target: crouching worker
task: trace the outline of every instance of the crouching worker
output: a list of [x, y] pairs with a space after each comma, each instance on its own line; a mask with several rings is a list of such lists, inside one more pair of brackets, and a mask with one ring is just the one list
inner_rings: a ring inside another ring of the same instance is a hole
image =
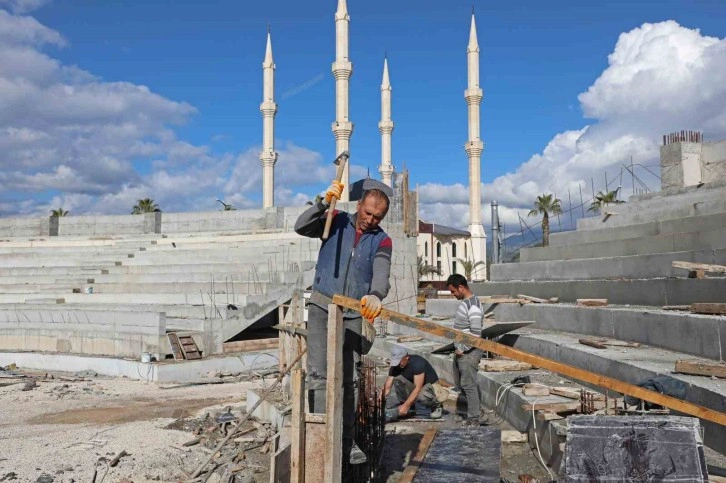
[[436, 419], [441, 418], [443, 413], [443, 402], [448, 398], [448, 391], [438, 383], [439, 378], [435, 370], [427, 360], [417, 355], [409, 355], [405, 347], [395, 346], [391, 354], [389, 376], [385, 384], [383, 394], [386, 405], [386, 421], [394, 421], [400, 418], [409, 416], [409, 412], [413, 410], [415, 416]]

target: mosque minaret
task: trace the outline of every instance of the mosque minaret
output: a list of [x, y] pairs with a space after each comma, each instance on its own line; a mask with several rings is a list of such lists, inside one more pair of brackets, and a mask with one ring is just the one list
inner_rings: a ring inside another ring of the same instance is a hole
[[[468, 230], [471, 234], [472, 258], [474, 262], [482, 261], [486, 264], [486, 234], [482, 223], [481, 212], [481, 155], [485, 146], [480, 137], [480, 104], [483, 97], [483, 93], [479, 83], [479, 50], [474, 13], [472, 14], [469, 43], [467, 49], [468, 79], [468, 87], [465, 91], [465, 97], [468, 108], [468, 140], [464, 147], [469, 159], [469, 190], [470, 204], [469, 211], [470, 219]], [[483, 268], [472, 274], [474, 280], [486, 280], [486, 270]]]
[[384, 58], [383, 76], [381, 87], [381, 120], [378, 125], [381, 136], [381, 163], [379, 167], [379, 171], [381, 175], [382, 182], [390, 187], [392, 186], [392, 176], [394, 169], [392, 164], [391, 145], [392, 133], [394, 129], [394, 124], [391, 118], [391, 94], [392, 90], [389, 77], [388, 65], [387, 58]]
[[273, 60], [271, 42], [271, 36], [268, 28], [267, 43], [265, 57], [263, 64], [263, 101], [260, 106], [260, 110], [263, 118], [263, 146], [260, 158], [263, 168], [263, 208], [269, 208], [274, 206], [274, 167], [277, 161], [278, 155], [274, 150], [274, 120], [277, 109], [277, 105], [274, 101], [274, 74], [275, 66]]
[[[349, 119], [349, 82], [352, 72], [352, 64], [349, 59], [349, 24], [350, 20], [347, 9], [346, 0], [339, 0], [337, 10], [335, 14], [336, 28], [336, 58], [332, 65], [332, 72], [335, 79], [336, 103], [336, 119], [332, 127], [336, 142], [336, 156], [345, 151], [349, 151], [349, 144], [353, 129], [353, 125]], [[346, 188], [343, 193], [341, 201], [349, 201], [349, 163], [345, 165], [342, 180]]]

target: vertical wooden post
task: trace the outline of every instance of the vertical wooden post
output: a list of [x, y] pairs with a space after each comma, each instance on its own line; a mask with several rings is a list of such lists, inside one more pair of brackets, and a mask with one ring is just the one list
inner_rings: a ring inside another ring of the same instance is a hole
[[290, 483], [304, 483], [305, 479], [305, 430], [306, 426], [305, 407], [305, 391], [304, 383], [305, 373], [300, 367], [296, 367], [292, 372], [291, 390], [292, 396], [291, 435], [291, 476]]
[[342, 469], [343, 389], [343, 360], [342, 353], [344, 339], [343, 310], [335, 304], [329, 304], [328, 309], [327, 366], [326, 401], [326, 430], [324, 483], [340, 483]]
[[[284, 372], [287, 368], [288, 358], [289, 354], [287, 352], [286, 347], [289, 336], [287, 332], [281, 329], [278, 333], [278, 337], [279, 343], [278, 342], [279, 362], [279, 371]], [[285, 312], [284, 307], [280, 306], [278, 308], [278, 324], [285, 325]]]

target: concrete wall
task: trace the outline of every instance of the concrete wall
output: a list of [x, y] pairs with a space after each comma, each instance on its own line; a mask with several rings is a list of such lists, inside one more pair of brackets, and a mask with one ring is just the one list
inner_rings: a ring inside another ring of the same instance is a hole
[[283, 208], [271, 208], [269, 209], [222, 211], [174, 213], [163, 213], [161, 232], [166, 233], [218, 232], [223, 231], [244, 231], [282, 229]]
[[102, 236], [159, 233], [162, 212], [133, 215], [93, 216], [69, 216], [58, 218], [58, 236]]
[[715, 143], [707, 143], [703, 145], [703, 167], [702, 165], [703, 181], [706, 183], [711, 183], [719, 181], [726, 181], [726, 141], [722, 141]]
[[590, 230], [605, 229], [616, 226], [622, 226], [703, 215], [726, 212], [726, 182], [717, 182], [710, 185], [705, 185], [700, 188], [692, 187], [683, 187], [662, 192], [631, 197], [628, 203], [612, 206], [609, 211], [616, 213], [605, 221], [600, 216], [578, 219], [577, 224], [577, 230]]
[[49, 236], [50, 230], [50, 217], [15, 217], [13, 218], [0, 218], [0, 237], [26, 237]]
[[141, 352], [149, 352], [155, 354], [168, 352], [165, 344], [162, 348], [166, 327], [165, 313], [158, 313], [68, 310], [42, 310], [0, 310], [0, 351], [31, 351], [138, 358]]
[[661, 184], [663, 189], [674, 187], [690, 186], [695, 185], [702, 181], [702, 143], [682, 142], [678, 142], [660, 147], [661, 174]]

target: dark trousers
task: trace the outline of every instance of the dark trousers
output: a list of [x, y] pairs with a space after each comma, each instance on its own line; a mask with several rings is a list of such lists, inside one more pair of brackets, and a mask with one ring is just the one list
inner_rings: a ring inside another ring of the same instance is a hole
[[[398, 407], [406, 401], [413, 391], [415, 387], [414, 383], [400, 375], [394, 378], [392, 387], [386, 398], [386, 408], [389, 409]], [[424, 416], [441, 405], [437, 399], [435, 392], [431, 384], [425, 384], [416, 399], [416, 405], [421, 407], [413, 407]]]
[[[484, 352], [478, 349], [474, 349], [460, 356], [454, 355], [453, 363], [454, 381], [455, 386], [460, 389], [466, 401], [467, 413], [467, 418], [478, 418], [480, 414], [480, 396], [477, 378], [480, 361]], [[457, 412], [463, 412], [461, 397], [457, 401]]]
[[[309, 408], [311, 413], [326, 413], [327, 354], [328, 312], [317, 306], [310, 303], [308, 307], [307, 342], [307, 384]], [[345, 331], [343, 349], [343, 454], [347, 455], [352, 445], [355, 421], [358, 381], [360, 377], [361, 355], [361, 331], [362, 317], [344, 320]]]

